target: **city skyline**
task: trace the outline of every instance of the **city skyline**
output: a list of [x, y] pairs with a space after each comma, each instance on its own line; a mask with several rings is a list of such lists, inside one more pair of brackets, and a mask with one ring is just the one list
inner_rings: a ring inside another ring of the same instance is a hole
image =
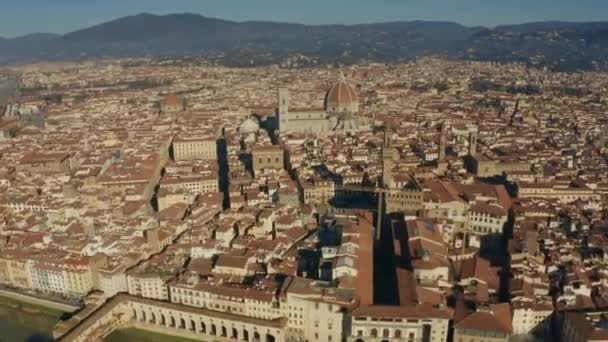
[[304, 2], [269, 0], [110, 0], [102, 2], [67, 0], [4, 0], [0, 17], [0, 341], [114, 342], [195, 341], [254, 342], [421, 342], [608, 341], [608, 52], [608, 0], [567, 0], [312, 0]]
[[336, 0], [326, 3], [316, 0], [300, 3], [286, 3], [274, 0], [265, 0], [253, 2], [238, 0], [232, 1], [228, 4], [218, 1], [204, 1], [182, 0], [169, 3], [156, 0], [142, 2], [128, 1], [106, 1], [102, 3], [84, 3], [72, 0], [63, 0], [52, 2], [35, 0], [22, 2], [10, 1], [3, 5], [5, 9], [0, 15], [0, 37], [12, 38], [38, 32], [62, 34], [77, 30], [122, 17], [142, 13], [148, 13], [161, 15], [173, 13], [193, 13], [211, 17], [237, 21], [277, 21], [316, 25], [329, 24], [352, 24], [378, 22], [422, 20], [455, 22], [468, 26], [483, 26], [490, 27], [508, 24], [516, 24], [541, 21], [559, 21], [586, 22], [607, 20], [603, 14], [608, 12], [608, 3], [595, 0], [585, 0], [574, 3], [570, 1], [543, 0], [532, 2], [520, 0], [508, 2], [468, 0], [449, 1], [445, 0], [433, 0], [426, 2], [384, 0], [372, 2]]

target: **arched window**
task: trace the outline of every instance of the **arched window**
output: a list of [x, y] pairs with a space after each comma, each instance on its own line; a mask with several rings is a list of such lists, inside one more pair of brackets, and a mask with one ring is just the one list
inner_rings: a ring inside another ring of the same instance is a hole
[[371, 335], [372, 337], [376, 337], [378, 336], [378, 332], [376, 328], [372, 328], [371, 331]]

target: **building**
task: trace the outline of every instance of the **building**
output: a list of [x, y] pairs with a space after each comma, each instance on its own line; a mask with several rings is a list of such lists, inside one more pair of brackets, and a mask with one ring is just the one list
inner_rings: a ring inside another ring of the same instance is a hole
[[26, 289], [33, 288], [32, 274], [31, 269], [31, 264], [26, 258], [24, 254], [12, 250], [10, 251], [3, 251], [0, 255], [0, 284], [2, 284], [13, 287]]
[[526, 198], [536, 198], [555, 199], [565, 203], [571, 203], [578, 200], [587, 201], [598, 201], [601, 199], [601, 195], [585, 184], [581, 184], [577, 182], [573, 182], [569, 184], [551, 183], [529, 183], [521, 182], [518, 184], [519, 188], [519, 197]]
[[135, 296], [160, 300], [169, 300], [168, 282], [178, 270], [182, 268], [187, 259], [186, 255], [181, 252], [166, 251], [162, 254], [158, 254], [153, 256], [149, 259], [127, 271], [127, 275], [128, 293]]
[[125, 294], [119, 294], [107, 302], [102, 309], [96, 310], [73, 328], [57, 337], [57, 341], [64, 342], [82, 342], [94, 340], [98, 337], [107, 335], [116, 329], [129, 325], [155, 331], [161, 331], [170, 335], [178, 335], [194, 339], [238, 341], [286, 342], [286, 320], [282, 318], [271, 320], [253, 318], [201, 308], [182, 305], [174, 303], [152, 300]]
[[135, 274], [127, 274], [128, 293], [132, 295], [147, 298], [162, 300], [169, 300], [169, 295], [168, 288], [166, 283], [166, 279], [159, 274], [151, 273], [146, 274], [139, 273]]
[[471, 184], [463, 184], [440, 181], [430, 181], [424, 185], [424, 200], [425, 216], [441, 220], [449, 220], [454, 223], [455, 233], [459, 232], [472, 233], [471, 238], [479, 241], [479, 236], [494, 235], [501, 235], [505, 224], [508, 220], [509, 210], [511, 206], [511, 200], [504, 186], [500, 185], [495, 186], [477, 183]]
[[169, 94], [171, 95], [167, 95], [161, 103], [161, 111], [164, 113], [173, 113], [183, 111], [185, 108], [185, 104], [183, 99], [179, 96], [174, 94]]
[[442, 280], [447, 281], [449, 278], [449, 268], [450, 268], [448, 247], [442, 236], [442, 232], [439, 227], [431, 222], [417, 219], [418, 220], [408, 220], [405, 222], [408, 233], [408, 247], [416, 278], [421, 282], [427, 283]]
[[219, 191], [219, 178], [217, 173], [209, 173], [205, 174], [175, 175], [167, 175], [161, 179], [161, 188], [173, 192], [182, 189], [194, 194], [206, 193]]
[[459, 342], [504, 342], [508, 341], [512, 331], [511, 322], [511, 311], [508, 303], [481, 305], [476, 308], [467, 307], [464, 303], [459, 302], [456, 308], [454, 323], [454, 341]]
[[267, 169], [281, 170], [284, 169], [284, 157], [285, 155], [284, 150], [281, 146], [272, 145], [268, 146], [257, 146], [252, 149], [252, 156], [253, 168], [254, 172], [255, 172]]
[[514, 335], [520, 335], [543, 334], [549, 331], [551, 322], [551, 318], [554, 310], [552, 303], [548, 300], [546, 301], [530, 299], [528, 300], [518, 300], [512, 302], [513, 320], [512, 318], [513, 332]]
[[217, 144], [215, 135], [211, 134], [191, 135], [182, 135], [178, 136], [174, 139], [172, 145], [173, 155], [174, 161], [193, 160], [217, 160]]
[[31, 270], [32, 288], [42, 293], [53, 294], [57, 294], [70, 297], [81, 297], [87, 294], [93, 289], [93, 271], [88, 257], [82, 256], [74, 256], [61, 259], [42, 259], [38, 258], [32, 261]]
[[99, 270], [99, 283], [98, 288], [103, 292], [106, 297], [111, 297], [119, 293], [124, 292], [129, 292], [128, 284], [125, 267], [121, 263], [116, 263], [116, 264], [108, 266]]
[[359, 101], [356, 93], [353, 87], [344, 80], [341, 80], [332, 86], [326, 94], [323, 108], [314, 108], [300, 109], [290, 108], [289, 103], [289, 91], [284, 88], [279, 89], [278, 96], [278, 114], [277, 112], [280, 133], [291, 132], [318, 134], [333, 131], [347, 131], [354, 132], [365, 129], [366, 124], [363, 118], [359, 117]]
[[375, 305], [359, 306], [352, 312], [351, 327], [351, 334], [347, 337], [347, 342], [382, 341], [406, 342], [413, 341], [419, 341], [440, 342], [447, 341], [449, 328], [450, 316], [448, 312], [434, 307], [429, 304], [410, 306], [385, 306]]
[[57, 152], [32, 152], [25, 155], [16, 165], [18, 171], [25, 171], [33, 173], [51, 174], [68, 173], [71, 169], [71, 159], [69, 153]]
[[346, 319], [345, 312], [348, 308], [352, 308], [355, 303], [354, 291], [349, 289], [338, 289], [329, 287], [321, 283], [317, 284], [314, 280], [295, 277], [291, 277], [284, 282], [280, 298], [280, 304], [284, 315], [287, 319], [287, 330], [295, 339], [299, 338], [303, 340], [336, 342], [341, 341], [343, 336], [349, 333], [349, 323]]
[[335, 182], [330, 179], [324, 179], [320, 177], [315, 176], [311, 178], [306, 180], [300, 180], [300, 184], [302, 191], [302, 195], [304, 204], [309, 204], [313, 205], [324, 204], [329, 200], [333, 199], [336, 193], [336, 189]]
[[563, 313], [563, 321], [561, 335], [563, 342], [577, 342], [581, 341], [585, 342], [590, 341], [608, 341], [608, 329], [606, 328], [608, 321], [608, 312], [604, 311], [592, 311], [590, 312], [567, 312]]

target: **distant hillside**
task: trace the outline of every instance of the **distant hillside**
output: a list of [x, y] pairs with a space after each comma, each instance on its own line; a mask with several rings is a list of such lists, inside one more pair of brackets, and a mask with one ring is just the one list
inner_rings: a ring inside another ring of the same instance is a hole
[[480, 27], [466, 27], [456, 23], [423, 21], [397, 22], [351, 25], [322, 25], [316, 26], [270, 22], [238, 22], [206, 17], [194, 14], [174, 14], [161, 16], [148, 14], [141, 14], [122, 18], [59, 36], [47, 34], [36, 34], [14, 39], [0, 39], [0, 63], [46, 60], [72, 59], [85, 57], [164, 56], [194, 55], [212, 58], [226, 65], [255, 65], [281, 62], [290, 56], [302, 55], [320, 63], [353, 63], [363, 61], [395, 62], [430, 55], [442, 55], [450, 58], [493, 61], [518, 61], [559, 69], [586, 69], [600, 65], [608, 60], [608, 22], [582, 23], [546, 22], [501, 26], [491, 29]]

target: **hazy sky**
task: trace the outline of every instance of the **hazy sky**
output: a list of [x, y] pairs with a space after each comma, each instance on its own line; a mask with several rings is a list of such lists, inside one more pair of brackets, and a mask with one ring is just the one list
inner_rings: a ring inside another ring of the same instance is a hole
[[191, 12], [209, 16], [235, 20], [266, 20], [296, 22], [312, 24], [335, 23], [354, 23], [418, 19], [455, 21], [469, 26], [476, 25], [493, 26], [503, 24], [550, 20], [577, 21], [593, 21], [608, 20], [608, 0], [0, 0], [0, 36], [12, 37], [34, 32], [64, 33], [123, 16], [145, 12], [159, 14]]

